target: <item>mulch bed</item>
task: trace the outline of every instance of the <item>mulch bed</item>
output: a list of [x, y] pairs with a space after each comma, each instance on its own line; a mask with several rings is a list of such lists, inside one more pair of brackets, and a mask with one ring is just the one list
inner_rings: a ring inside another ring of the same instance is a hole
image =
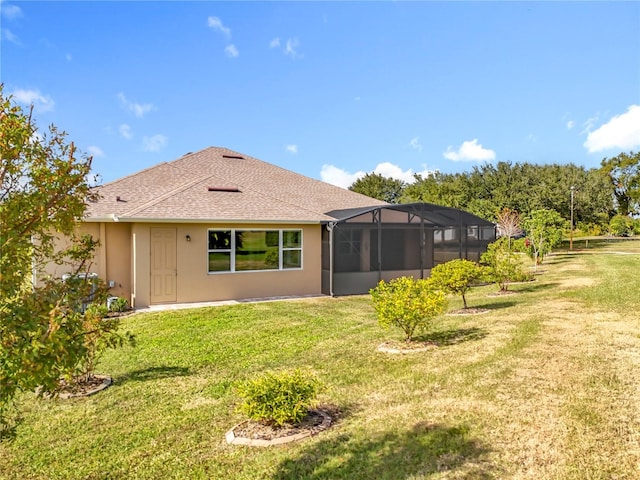
[[60, 387], [58, 397], [63, 399], [70, 398], [90, 396], [110, 386], [112, 382], [112, 378], [108, 376], [95, 374], [86, 379], [82, 378], [78, 378], [68, 383], [65, 379], [60, 380]]
[[108, 312], [105, 318], [113, 318], [126, 317], [132, 315], [136, 313], [136, 311], [132, 309], [130, 309], [120, 312], [115, 311], [109, 312]]
[[262, 447], [282, 444], [303, 439], [318, 433], [329, 428], [336, 413], [323, 409], [321, 410], [309, 410], [308, 414], [299, 424], [279, 426], [270, 425], [251, 420], [247, 420], [233, 427], [226, 435], [228, 443]]
[[268, 425], [258, 422], [250, 420], [242, 424], [234, 430], [234, 434], [238, 437], [242, 437], [254, 439], [272, 440], [276, 438], [280, 438], [298, 434], [307, 431], [312, 433], [320, 431], [319, 428], [325, 418], [319, 412], [312, 410], [308, 414], [300, 424], [294, 425], [285, 425], [281, 427]]

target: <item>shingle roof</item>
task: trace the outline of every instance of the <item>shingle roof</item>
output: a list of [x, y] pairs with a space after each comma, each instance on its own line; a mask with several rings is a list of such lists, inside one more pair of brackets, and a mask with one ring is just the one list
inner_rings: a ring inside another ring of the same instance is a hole
[[301, 175], [243, 154], [223, 148], [210, 147], [201, 151], [188, 154], [174, 161], [163, 163], [96, 188], [102, 198], [89, 206], [87, 221], [117, 217], [121, 221], [184, 221], [319, 222], [335, 220], [328, 212], [351, 208], [386, 205], [384, 202]]

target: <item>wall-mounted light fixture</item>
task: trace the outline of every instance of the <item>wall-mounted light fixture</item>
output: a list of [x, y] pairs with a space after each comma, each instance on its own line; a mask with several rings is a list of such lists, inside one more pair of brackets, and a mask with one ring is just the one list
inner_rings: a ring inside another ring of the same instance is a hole
[[190, 242], [191, 240], [191, 236], [188, 234], [187, 233], [186, 237], [185, 237], [187, 242]]

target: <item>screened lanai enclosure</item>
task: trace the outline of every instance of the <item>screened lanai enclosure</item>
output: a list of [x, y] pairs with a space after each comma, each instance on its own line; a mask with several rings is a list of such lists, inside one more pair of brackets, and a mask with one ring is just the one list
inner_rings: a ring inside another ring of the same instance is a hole
[[458, 258], [479, 261], [481, 255], [496, 237], [495, 224], [459, 209], [424, 203], [415, 203], [333, 211], [328, 214], [337, 220], [327, 223], [322, 235], [322, 290], [324, 294], [333, 295], [365, 294], [381, 280], [388, 280], [403, 276], [412, 276], [416, 278], [427, 278], [433, 266]]

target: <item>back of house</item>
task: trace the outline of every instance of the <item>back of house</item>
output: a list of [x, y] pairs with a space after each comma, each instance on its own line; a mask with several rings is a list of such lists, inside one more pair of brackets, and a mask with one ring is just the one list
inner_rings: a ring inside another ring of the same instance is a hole
[[[136, 308], [159, 304], [183, 303], [328, 294], [335, 295], [365, 293], [380, 280], [402, 275], [427, 276], [431, 267], [448, 259], [462, 257], [476, 260], [496, 234], [492, 223], [459, 210], [425, 204], [393, 205], [289, 171], [252, 157], [224, 148], [210, 147], [97, 187], [101, 199], [90, 205], [80, 229], [100, 241], [91, 270], [108, 284], [111, 295], [125, 298]], [[65, 273], [51, 269], [48, 273], [59, 276]]]

